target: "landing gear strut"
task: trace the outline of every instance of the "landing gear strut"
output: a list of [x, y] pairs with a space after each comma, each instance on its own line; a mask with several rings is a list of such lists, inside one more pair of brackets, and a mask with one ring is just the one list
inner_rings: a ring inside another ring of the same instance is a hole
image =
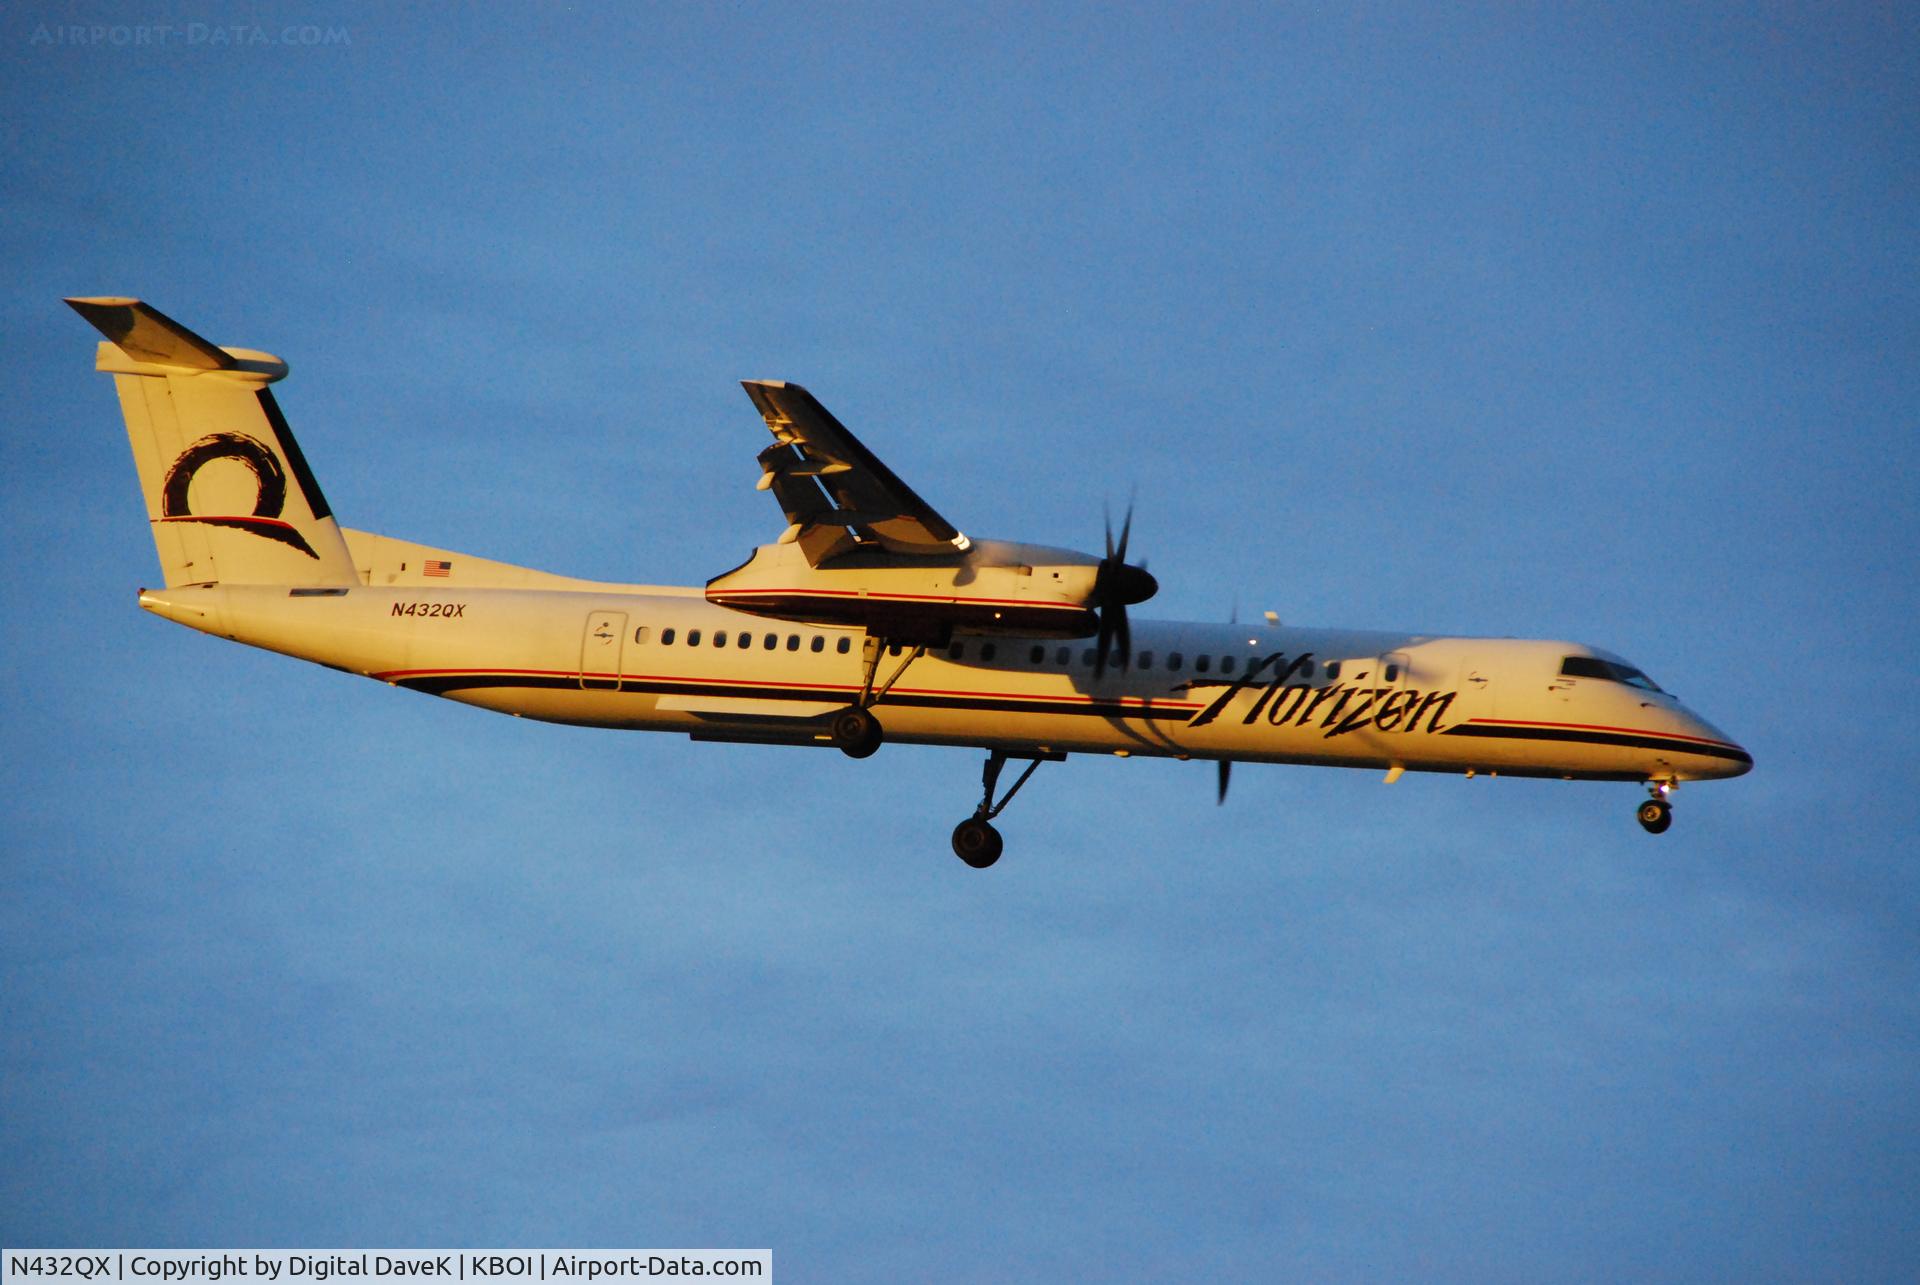
[[1009, 758], [1005, 751], [991, 751], [983, 770], [983, 797], [974, 814], [955, 827], [952, 837], [953, 852], [972, 868], [983, 869], [995, 864], [1003, 851], [1003, 839], [990, 821], [1005, 808], [1042, 762], [1063, 760], [1065, 754], [1045, 753], [1018, 756], [1029, 760], [1026, 768], [1002, 798], [996, 804], [994, 796], [1000, 774]]
[[1658, 782], [1648, 785], [1652, 798], [1638, 806], [1636, 815], [1639, 823], [1648, 833], [1659, 834], [1668, 829], [1672, 821], [1672, 809], [1667, 797], [1672, 789], [1672, 782]]
[[858, 759], [872, 755], [884, 741], [884, 729], [871, 711], [871, 707], [879, 702], [912, 664], [926, 652], [924, 644], [913, 647], [888, 679], [876, 691], [875, 681], [881, 657], [887, 648], [886, 640], [870, 635], [863, 641], [863, 682], [861, 694], [856, 703], [834, 715], [829, 728], [829, 735], [834, 746], [850, 757]]

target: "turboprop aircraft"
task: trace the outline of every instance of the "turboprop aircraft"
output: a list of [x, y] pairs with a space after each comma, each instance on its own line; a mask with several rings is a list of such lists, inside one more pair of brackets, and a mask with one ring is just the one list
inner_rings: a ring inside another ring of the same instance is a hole
[[[802, 386], [769, 380], [743, 383], [774, 440], [758, 453], [759, 485], [780, 504], [786, 527], [741, 565], [696, 588], [602, 583], [547, 573], [339, 526], [270, 389], [289, 367], [268, 353], [214, 345], [135, 298], [67, 299], [103, 336], [95, 366], [114, 376], [164, 576], [164, 588], [140, 590], [141, 607], [200, 631], [495, 711], [558, 723], [683, 733], [695, 740], [826, 746], [865, 759], [886, 740], [985, 749], [982, 800], [953, 831], [953, 851], [972, 867], [991, 866], [1003, 848], [993, 822], [1041, 763], [1080, 753], [1215, 760], [1222, 802], [1236, 761], [1411, 771], [1639, 782], [1650, 791], [1637, 819], [1652, 834], [1669, 828], [1671, 791], [1682, 781], [1738, 776], [1751, 768], [1750, 754], [1618, 655], [1582, 643], [1351, 630], [1130, 619], [1129, 610], [1156, 594], [1155, 577], [1128, 560], [1131, 512], [1101, 554], [969, 538], [899, 479]], [[1026, 766], [1002, 794], [1000, 773], [1013, 760]]]

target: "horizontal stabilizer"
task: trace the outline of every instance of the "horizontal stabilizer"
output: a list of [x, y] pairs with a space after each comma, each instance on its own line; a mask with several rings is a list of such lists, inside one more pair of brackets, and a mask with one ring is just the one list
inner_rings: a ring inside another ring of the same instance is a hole
[[114, 345], [138, 361], [197, 370], [233, 369], [237, 363], [231, 355], [139, 299], [119, 297], [69, 298], [65, 301]]

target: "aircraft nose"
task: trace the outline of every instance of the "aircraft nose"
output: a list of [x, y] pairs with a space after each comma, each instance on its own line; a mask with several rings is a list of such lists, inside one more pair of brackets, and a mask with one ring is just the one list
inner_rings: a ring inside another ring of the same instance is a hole
[[1717, 727], [1689, 711], [1683, 717], [1687, 737], [1701, 743], [1702, 752], [1716, 760], [1720, 768], [1711, 774], [1721, 778], [1742, 776], [1753, 769], [1753, 759], [1750, 752]]

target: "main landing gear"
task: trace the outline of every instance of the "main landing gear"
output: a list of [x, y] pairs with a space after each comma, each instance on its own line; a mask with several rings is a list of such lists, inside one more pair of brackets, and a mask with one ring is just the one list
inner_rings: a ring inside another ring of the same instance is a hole
[[997, 861], [1003, 851], [1003, 840], [991, 821], [1005, 808], [1043, 761], [1062, 761], [1066, 755], [1058, 753], [1040, 753], [1017, 756], [1029, 760], [1028, 765], [1005, 795], [996, 804], [994, 796], [1000, 774], [1010, 757], [1004, 751], [991, 751], [983, 770], [983, 797], [974, 814], [957, 825], [952, 834], [952, 849], [963, 862], [976, 869], [988, 868]]
[[[991, 751], [982, 772], [983, 795], [973, 814], [955, 827], [952, 836], [952, 851], [969, 866], [980, 870], [992, 866], [1003, 853], [1003, 839], [991, 822], [1002, 812], [1043, 761], [1063, 761], [1065, 753], [1043, 751], [1012, 756], [997, 750]], [[885, 682], [875, 686], [882, 655], [889, 652], [899, 655], [904, 645], [870, 635], [863, 642], [863, 687], [856, 702], [833, 714], [827, 728], [830, 742], [851, 758], [862, 759], [874, 754], [884, 741], [884, 730], [872, 710], [927, 648], [925, 644], [913, 645]], [[994, 800], [999, 778], [1010, 756], [1027, 760], [1027, 766], [1004, 796]]]
[[1674, 783], [1662, 781], [1648, 784], [1652, 798], [1638, 806], [1636, 815], [1639, 823], [1650, 834], [1664, 833], [1672, 824], [1672, 810], [1668, 798]]
[[883, 729], [873, 714], [861, 707], [848, 707], [834, 715], [830, 725], [830, 736], [834, 745], [851, 758], [860, 759], [870, 756], [878, 749], [884, 738]]
[[887, 693], [912, 663], [926, 653], [925, 645], [914, 646], [887, 680], [876, 691], [875, 682], [881, 656], [889, 648], [885, 640], [870, 635], [863, 641], [863, 687], [857, 702], [834, 715], [829, 726], [829, 736], [834, 746], [850, 757], [860, 759], [871, 756], [884, 741], [884, 730], [871, 710]]

